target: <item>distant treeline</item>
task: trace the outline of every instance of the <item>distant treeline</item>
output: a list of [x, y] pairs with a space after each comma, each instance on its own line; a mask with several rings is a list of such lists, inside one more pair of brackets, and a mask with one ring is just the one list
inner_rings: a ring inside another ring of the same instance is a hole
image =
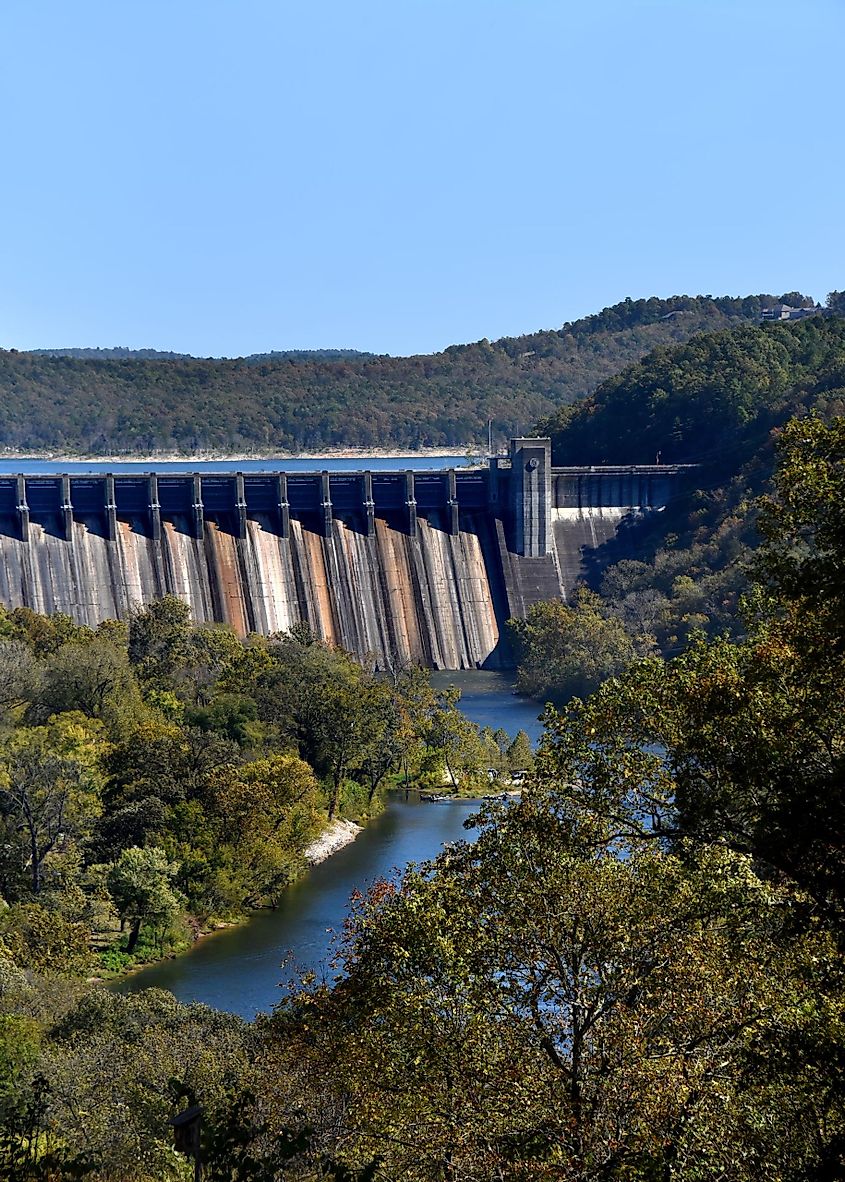
[[292, 451], [334, 446], [379, 447], [461, 446], [485, 441], [487, 419], [492, 418], [498, 441], [525, 430], [540, 417], [589, 395], [600, 383], [657, 347], [682, 343], [697, 333], [730, 327], [739, 320], [756, 320], [764, 307], [784, 297], [761, 295], [742, 298], [678, 297], [623, 302], [598, 314], [551, 331], [449, 347], [441, 353], [410, 357], [280, 354], [230, 360], [124, 355], [120, 350], [103, 350], [91, 356], [61, 356], [49, 353], [0, 351], [0, 448], [36, 450], [43, 449], [105, 454], [179, 450]]
[[[195, 359], [196, 355], [192, 354], [152, 349], [133, 349], [122, 346], [115, 347], [61, 348], [28, 350], [34, 355], [102, 360], [110, 359], [165, 360], [174, 360]], [[260, 361], [268, 359], [289, 359], [304, 360], [362, 358], [375, 356], [371, 353], [350, 349], [292, 349], [290, 350], [277, 350], [249, 355], [242, 359], [248, 361]]]

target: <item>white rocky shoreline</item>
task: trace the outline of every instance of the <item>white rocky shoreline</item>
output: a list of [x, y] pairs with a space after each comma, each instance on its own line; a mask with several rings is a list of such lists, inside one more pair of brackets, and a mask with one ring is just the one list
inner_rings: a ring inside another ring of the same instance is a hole
[[330, 447], [320, 451], [293, 452], [279, 451], [230, 452], [200, 449], [192, 452], [169, 451], [110, 454], [71, 454], [54, 451], [23, 451], [1, 448], [0, 455], [5, 462], [41, 460], [58, 463], [166, 463], [196, 461], [209, 462], [309, 460], [364, 459], [368, 458], [393, 459], [447, 457], [461, 455], [480, 460], [484, 454], [477, 444], [464, 444], [451, 447], [397, 448], [364, 448]]
[[309, 865], [316, 865], [324, 861], [333, 854], [356, 839], [363, 827], [351, 821], [339, 819], [334, 819], [320, 836], [305, 849], [304, 856]]

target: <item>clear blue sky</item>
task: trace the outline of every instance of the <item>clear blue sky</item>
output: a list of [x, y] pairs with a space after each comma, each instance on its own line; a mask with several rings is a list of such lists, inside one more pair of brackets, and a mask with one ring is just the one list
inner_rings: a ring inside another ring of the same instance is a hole
[[845, 285], [842, 56], [845, 34], [844, 0], [190, 0], [5, 0], [0, 11], [2, 160], [0, 192], [0, 346], [124, 345], [223, 355], [297, 347], [350, 347], [395, 353], [434, 351], [450, 343], [550, 328], [628, 296], [804, 290], [818, 297]]

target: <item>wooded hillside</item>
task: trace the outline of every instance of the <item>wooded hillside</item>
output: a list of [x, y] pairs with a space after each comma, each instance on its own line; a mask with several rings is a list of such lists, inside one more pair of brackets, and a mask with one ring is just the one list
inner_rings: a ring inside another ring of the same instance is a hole
[[403, 358], [380, 357], [315, 359], [275, 354], [230, 360], [148, 357], [75, 357], [0, 351], [0, 448], [109, 454], [130, 452], [220, 450], [246, 453], [309, 450], [334, 446], [381, 447], [465, 446], [486, 441], [486, 421], [492, 417], [498, 441], [529, 428], [538, 418], [588, 395], [603, 381], [657, 347], [682, 343], [697, 333], [728, 327], [740, 320], [757, 320], [761, 309], [781, 297], [762, 295], [743, 298], [677, 297], [623, 302], [598, 314], [545, 332], [449, 347], [440, 353]]
[[743, 635], [746, 625], [739, 607], [753, 550], [758, 545], [757, 498], [771, 491], [777, 441], [787, 419], [833, 421], [845, 413], [845, 319], [831, 315], [788, 324], [745, 325], [701, 336], [673, 349], [661, 348], [605, 383], [576, 407], [563, 408], [537, 428], [552, 435], [555, 462], [589, 464], [691, 460], [701, 465], [688, 487], [638, 529], [635, 560], [624, 533], [594, 553], [590, 584], [570, 604], [540, 604], [513, 627], [521, 690], [541, 700], [565, 701], [573, 694], [583, 695], [630, 663], [633, 653], [672, 656], [683, 651], [694, 633]]
[[539, 429], [552, 435], [554, 462], [571, 464], [654, 463], [658, 453], [662, 463], [719, 461], [727, 471], [736, 471], [739, 454], [752, 455], [772, 428], [795, 412], [822, 402], [841, 402], [845, 394], [845, 319], [838, 316], [813, 317], [799, 322], [733, 326], [730, 330], [699, 335], [679, 348], [662, 347], [610, 379], [576, 407], [562, 409], [539, 424]]

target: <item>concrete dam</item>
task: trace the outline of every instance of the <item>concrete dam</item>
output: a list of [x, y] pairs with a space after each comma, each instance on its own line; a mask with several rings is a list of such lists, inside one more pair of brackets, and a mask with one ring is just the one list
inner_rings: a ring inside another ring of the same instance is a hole
[[672, 466], [612, 468], [552, 467], [549, 439], [514, 439], [508, 457], [493, 457], [485, 467], [417, 472], [207, 473], [83, 476], [0, 475], [0, 601], [9, 608], [25, 606], [42, 613], [63, 612], [92, 627], [107, 618], [123, 618], [137, 606], [170, 593], [188, 602], [195, 622], [226, 622], [239, 634], [280, 632], [304, 620], [318, 637], [379, 662], [412, 661], [443, 669], [498, 667], [509, 662], [501, 639], [506, 619], [523, 615], [538, 600], [566, 596], [583, 572], [585, 558], [627, 522], [662, 508], [677, 491], [685, 470]]

